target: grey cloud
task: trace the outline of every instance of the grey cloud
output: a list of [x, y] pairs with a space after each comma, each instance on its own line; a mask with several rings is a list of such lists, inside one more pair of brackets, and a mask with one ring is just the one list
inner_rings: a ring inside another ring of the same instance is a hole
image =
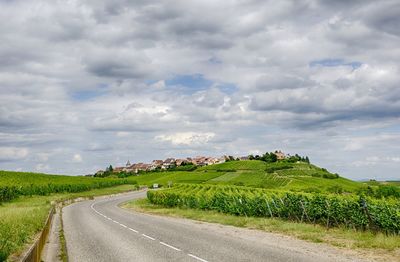
[[380, 31], [386, 32], [386, 33], [394, 35], [398, 37], [400, 36], [400, 26], [399, 28], [400, 20], [399, 14], [400, 12], [400, 3], [397, 1], [386, 1], [382, 2], [376, 2], [365, 8], [362, 12], [362, 18], [365, 22], [367, 24]]
[[255, 83], [255, 88], [258, 90], [262, 90], [264, 91], [278, 89], [294, 89], [303, 88], [309, 86], [314, 86], [318, 84], [313, 81], [302, 76], [294, 75], [286, 75], [281, 73], [273, 72], [260, 76]]
[[[285, 149], [290, 153], [300, 153], [312, 156], [316, 163], [357, 178], [374, 171], [356, 169], [350, 162], [362, 161], [347, 151], [343, 151], [346, 139], [356, 140], [358, 130], [370, 134], [381, 134], [398, 131], [400, 106], [399, 77], [399, 53], [397, 19], [398, 1], [264, 1], [258, 0], [233, 2], [201, 1], [88, 1], [68, 2], [43, 1], [40, 5], [26, 1], [0, 2], [0, 22], [6, 26], [0, 28], [0, 145], [9, 148], [27, 148], [29, 154], [18, 160], [3, 161], [0, 168], [33, 170], [37, 167], [49, 167], [48, 172], [75, 174], [91, 172], [108, 164], [124, 163], [128, 158], [132, 161], [142, 161], [160, 157], [187, 154], [244, 154], [261, 150]], [[175, 75], [194, 75], [201, 74], [214, 83], [209, 89], [189, 94], [176, 87], [150, 84], [156, 82], [163, 83]], [[215, 133], [215, 137], [205, 146], [180, 145], [172, 148], [166, 143], [154, 141], [154, 137], [190, 132]], [[339, 59], [362, 62], [362, 66], [356, 69], [346, 66], [309, 68], [310, 62], [324, 59]], [[86, 151], [83, 164], [78, 165], [67, 164], [65, 160]], [[377, 150], [377, 156], [383, 157], [388, 153], [377, 144], [364, 144], [369, 151]], [[390, 141], [382, 139], [381, 144], [394, 156], [400, 154]], [[219, 83], [232, 83], [236, 92], [221, 92], [217, 87]], [[380, 166], [379, 170], [393, 171], [392, 167]], [[209, 57], [217, 58], [218, 63], [209, 63]], [[330, 147], [335, 154], [321, 150]]]
[[93, 53], [85, 59], [86, 66], [88, 71], [100, 77], [109, 77], [118, 79], [135, 78], [143, 78], [148, 74], [147, 67], [148, 60], [143, 56], [133, 54], [127, 51], [119, 53], [118, 51], [113, 52], [111, 51], [105, 50], [104, 53], [97, 52]]

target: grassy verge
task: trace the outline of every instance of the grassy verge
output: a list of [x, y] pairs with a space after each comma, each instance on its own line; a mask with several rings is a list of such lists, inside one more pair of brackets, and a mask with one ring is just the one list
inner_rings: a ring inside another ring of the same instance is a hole
[[42, 229], [53, 201], [60, 201], [82, 197], [92, 197], [102, 195], [106, 195], [124, 192], [135, 189], [135, 186], [131, 185], [121, 185], [113, 187], [99, 189], [83, 192], [75, 193], [53, 194], [46, 196], [20, 197], [9, 202], [0, 205], [0, 261], [4, 261], [8, 258], [10, 254], [19, 255], [24, 249], [28, 245], [33, 241], [36, 234]]
[[382, 254], [389, 257], [389, 262], [393, 257], [397, 261], [400, 257], [400, 236], [386, 236], [383, 234], [374, 234], [370, 232], [363, 232], [350, 230], [342, 228], [335, 228], [327, 230], [323, 226], [286, 221], [278, 219], [234, 216], [213, 211], [207, 211], [191, 209], [167, 208], [152, 204], [146, 199], [140, 199], [123, 204], [123, 208], [132, 209], [141, 212], [167, 216], [192, 219], [207, 222], [216, 223], [265, 231], [269, 232], [280, 233], [316, 243], [326, 243], [334, 246], [346, 248], [356, 249], [365, 253], [375, 254]]
[[63, 226], [62, 211], [62, 209], [59, 210], [60, 214], [60, 228], [59, 235], [61, 250], [60, 249], [59, 259], [64, 262], [68, 262], [67, 252], [66, 243]]

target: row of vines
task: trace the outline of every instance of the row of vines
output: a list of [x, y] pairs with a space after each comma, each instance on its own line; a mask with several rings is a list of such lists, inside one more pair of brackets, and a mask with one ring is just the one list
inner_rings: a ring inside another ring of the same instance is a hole
[[327, 227], [343, 226], [354, 229], [380, 231], [389, 234], [400, 234], [400, 203], [398, 199], [377, 199], [352, 196], [328, 195], [293, 192], [285, 192], [232, 186], [210, 185], [200, 185], [178, 184], [172, 188], [158, 191], [148, 191], [147, 196], [151, 203], [169, 207], [177, 207], [210, 210], [215, 210], [224, 213], [242, 216], [267, 217], [279, 218], [301, 222], [321, 224]]
[[19, 196], [46, 195], [53, 193], [70, 193], [81, 192], [89, 190], [108, 187], [125, 184], [131, 184], [135, 182], [122, 179], [77, 177], [57, 176], [44, 175], [29, 173], [21, 173], [0, 171], [0, 203], [9, 201], [18, 197]]

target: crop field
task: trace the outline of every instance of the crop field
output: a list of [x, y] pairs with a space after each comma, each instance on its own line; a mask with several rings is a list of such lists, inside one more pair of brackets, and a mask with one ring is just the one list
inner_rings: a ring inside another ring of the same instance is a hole
[[0, 261], [5, 261], [12, 254], [17, 253], [24, 249], [25, 245], [32, 242], [35, 236], [42, 228], [50, 210], [52, 201], [59, 201], [81, 197], [92, 197], [98, 195], [114, 194], [136, 189], [136, 185], [124, 184], [124, 185], [95, 189], [89, 191], [73, 193], [56, 193], [48, 195], [30, 196], [21, 196], [15, 199], [0, 204]]
[[205, 166], [198, 169], [199, 171], [212, 170], [221, 171], [228, 170], [234, 170], [232, 171], [241, 170], [263, 170], [267, 167], [267, 163], [264, 162], [259, 160], [253, 160], [249, 161], [235, 161], [227, 162], [220, 164]]
[[177, 207], [219, 211], [219, 212], [241, 216], [268, 217], [325, 225], [327, 228], [341, 226], [353, 229], [379, 231], [389, 234], [400, 234], [400, 204], [398, 199], [386, 199], [382, 200], [352, 196], [321, 194], [312, 194], [300, 192], [276, 191], [233, 186], [213, 185], [201, 185], [181, 184], [169, 189], [154, 191], [148, 191], [147, 197], [151, 203], [167, 207]]
[[128, 177], [128, 181], [136, 182], [141, 185], [146, 185], [150, 186], [155, 183], [158, 183], [166, 186], [170, 180], [172, 183], [195, 183], [193, 184], [203, 183], [217, 177], [222, 175], [224, 173], [218, 172], [200, 172], [192, 171], [194, 172], [180, 171], [173, 171], [171, 172], [160, 172], [148, 173], [142, 174], [138, 176]]
[[266, 163], [262, 161], [254, 160], [250, 161], [235, 161], [201, 167], [193, 171], [182, 171], [158, 172], [144, 173], [137, 176], [128, 177], [128, 180], [137, 181], [138, 184], [150, 186], [155, 183], [165, 186], [170, 182], [175, 183], [214, 184], [244, 186], [257, 188], [276, 189], [280, 188], [295, 191], [324, 192], [330, 192], [334, 190], [339, 190], [350, 193], [367, 186], [365, 184], [346, 179], [341, 177], [333, 179], [325, 178], [322, 175], [334, 176], [327, 171], [313, 165], [305, 163]]
[[77, 177], [71, 176], [51, 175], [35, 173], [0, 171], [0, 203], [3, 202], [9, 201], [19, 196], [46, 195], [53, 193], [59, 193], [66, 192], [71, 193], [76, 192], [80, 192], [98, 188], [102, 188], [125, 184], [134, 184], [134, 181], [128, 181], [127, 179], [107, 178]]
[[252, 187], [273, 188], [278, 188], [287, 185], [290, 181], [289, 179], [273, 174], [266, 173], [265, 171], [251, 171], [253, 172], [245, 171], [241, 171], [237, 172], [228, 172], [218, 177], [208, 181], [206, 183], [215, 184], [235, 185]]

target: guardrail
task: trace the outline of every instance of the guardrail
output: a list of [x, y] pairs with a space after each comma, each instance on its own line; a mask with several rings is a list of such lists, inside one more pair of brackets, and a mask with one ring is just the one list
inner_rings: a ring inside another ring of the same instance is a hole
[[41, 253], [45, 245], [47, 237], [49, 233], [55, 210], [55, 209], [54, 205], [52, 207], [47, 218], [45, 225], [42, 230], [39, 236], [32, 245], [29, 249], [23, 256], [20, 261], [23, 262], [40, 262], [41, 260]]

